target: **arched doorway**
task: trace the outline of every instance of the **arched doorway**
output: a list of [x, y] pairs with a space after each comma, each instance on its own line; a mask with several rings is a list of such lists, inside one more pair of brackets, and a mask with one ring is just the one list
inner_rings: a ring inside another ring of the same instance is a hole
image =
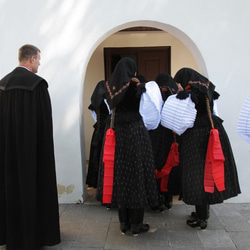
[[[92, 118], [91, 113], [88, 109], [90, 102], [90, 98], [97, 83], [101, 80], [105, 80], [105, 61], [104, 52], [106, 48], [127, 47], [125, 48], [134, 47], [158, 47], [167, 46], [171, 47], [171, 60], [170, 71], [173, 76], [179, 68], [186, 67], [191, 67], [206, 75], [207, 75], [207, 70], [202, 56], [194, 42], [185, 34], [176, 28], [167, 24], [149, 21], [145, 21], [139, 22], [128, 23], [118, 27], [116, 27], [97, 42], [98, 46], [95, 47], [89, 61], [85, 76], [84, 84], [83, 88], [82, 105], [83, 112], [82, 117], [83, 129], [81, 130], [83, 169], [83, 187], [84, 193], [82, 198], [87, 199], [87, 190], [85, 185], [86, 179], [86, 174], [88, 163], [90, 144], [93, 131], [94, 120]], [[138, 26], [141, 27], [150, 27], [151, 30], [146, 29], [142, 31], [132, 30], [120, 31], [122, 30]], [[155, 79], [146, 79], [150, 81]]]

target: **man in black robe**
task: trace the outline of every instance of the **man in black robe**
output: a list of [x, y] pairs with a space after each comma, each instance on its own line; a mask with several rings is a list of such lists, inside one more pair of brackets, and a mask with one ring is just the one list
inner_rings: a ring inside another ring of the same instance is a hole
[[6, 245], [7, 249], [20, 249], [31, 250], [38, 249], [43, 246], [57, 245], [60, 241], [59, 217], [54, 152], [53, 137], [52, 116], [51, 105], [47, 82], [36, 74], [40, 63], [40, 50], [32, 45], [24, 45], [19, 50], [19, 66], [3, 78], [0, 82], [0, 245]]

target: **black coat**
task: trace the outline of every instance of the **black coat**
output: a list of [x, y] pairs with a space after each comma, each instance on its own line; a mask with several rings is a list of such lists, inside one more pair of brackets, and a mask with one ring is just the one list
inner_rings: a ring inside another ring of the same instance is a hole
[[42, 78], [22, 67], [18, 67], [0, 81], [0, 244], [6, 244], [8, 249], [38, 249], [42, 246], [58, 244], [60, 241], [59, 218], [54, 153], [52, 119], [51, 106], [47, 82]]

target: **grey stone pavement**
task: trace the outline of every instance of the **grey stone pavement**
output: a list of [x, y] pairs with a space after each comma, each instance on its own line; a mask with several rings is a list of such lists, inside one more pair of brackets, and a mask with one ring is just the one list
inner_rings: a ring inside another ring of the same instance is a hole
[[197, 228], [191, 228], [186, 225], [186, 221], [193, 210], [194, 206], [189, 206], [175, 199], [174, 204], [171, 210], [158, 213], [149, 209], [145, 210], [144, 222], [150, 224], [150, 232], [140, 234], [136, 238], [130, 233], [123, 235], [120, 230], [117, 210], [114, 209], [108, 210], [94, 199], [94, 195], [90, 195], [85, 204], [60, 204], [60, 221], [62, 242], [57, 246], [43, 248], [43, 250], [56, 250], [63, 249], [78, 250], [82, 249], [86, 250], [117, 249], [142, 249], [140, 250], [148, 249], [152, 250], [175, 249], [196, 250], [205, 249], [245, 249], [250, 249], [250, 204], [246, 203], [234, 204], [236, 203], [227, 203], [212, 205], [210, 209], [210, 216], [206, 230], [201, 230]]
[[142, 250], [147, 249], [153, 250], [174, 249], [196, 250], [205, 249], [242, 249], [250, 249], [250, 204], [246, 203], [234, 204], [236, 203], [227, 203], [212, 205], [210, 209], [210, 216], [207, 229], [203, 231], [197, 228], [191, 228], [186, 225], [186, 221], [193, 210], [193, 206], [189, 206], [177, 200], [175, 200], [171, 210], [158, 213], [149, 209], [145, 210], [144, 222], [150, 224], [150, 232], [140, 234], [136, 238], [130, 233], [123, 235], [120, 230], [117, 210], [114, 209], [108, 210], [98, 202], [90, 195], [84, 204], [60, 204], [59, 208], [60, 210], [61, 243], [55, 246], [42, 248], [42, 250], [85, 250], [132, 249], [130, 250], [138, 249]]

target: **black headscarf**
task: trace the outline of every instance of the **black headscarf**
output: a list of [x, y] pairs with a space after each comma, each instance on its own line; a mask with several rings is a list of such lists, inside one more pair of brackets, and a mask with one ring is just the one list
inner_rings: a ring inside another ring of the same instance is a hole
[[135, 76], [137, 69], [136, 64], [133, 59], [129, 58], [130, 57], [125, 57], [120, 60], [117, 64], [112, 74], [110, 79], [106, 82], [106, 98], [108, 103], [110, 107], [110, 109], [113, 109], [118, 103], [122, 101], [125, 95], [131, 80]]
[[214, 99], [215, 95], [219, 95], [218, 93], [214, 91], [215, 87], [212, 82], [207, 79], [207, 78], [196, 71], [190, 68], [181, 68], [176, 74], [174, 78], [174, 80], [182, 85], [183, 89], [187, 89], [188, 87], [188, 85], [193, 88], [198, 90], [200, 92], [207, 95], [210, 101], [212, 101]]
[[176, 83], [172, 77], [169, 74], [165, 73], [160, 73], [156, 78], [155, 80], [158, 85], [159, 85], [161, 92], [163, 100], [165, 101], [170, 95], [175, 94], [177, 93], [178, 89], [178, 87]]
[[136, 78], [142, 83], [146, 83], [146, 80], [144, 76], [142, 75], [137, 75]]
[[99, 108], [105, 97], [106, 90], [105, 85], [105, 80], [101, 80], [103, 81], [98, 82], [95, 88], [91, 97], [91, 103], [89, 107], [88, 108], [92, 110], [96, 110], [95, 111]]

